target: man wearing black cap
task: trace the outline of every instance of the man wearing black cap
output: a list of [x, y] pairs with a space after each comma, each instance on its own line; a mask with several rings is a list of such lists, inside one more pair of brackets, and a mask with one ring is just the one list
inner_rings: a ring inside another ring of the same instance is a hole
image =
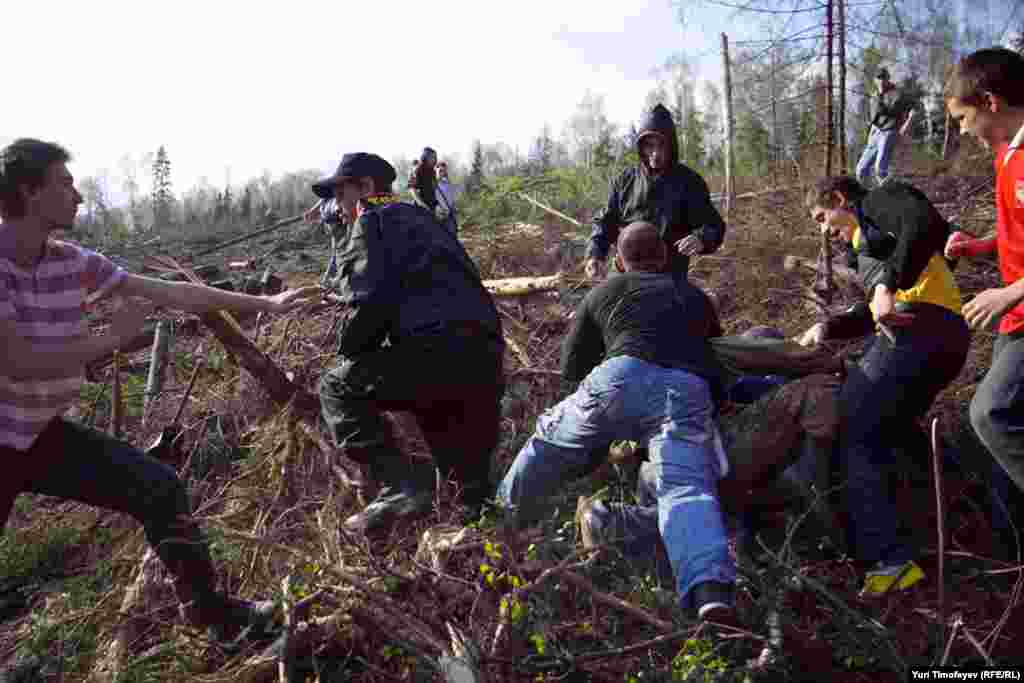
[[906, 134], [914, 114], [913, 104], [890, 79], [889, 71], [882, 67], [876, 74], [878, 92], [867, 144], [857, 164], [857, 177], [867, 187], [872, 168], [874, 167], [878, 185], [884, 184], [889, 176], [889, 165], [896, 142], [897, 127], [901, 136]]
[[423, 207], [400, 201], [391, 191], [397, 173], [389, 163], [373, 153], [346, 154], [336, 172], [312, 185], [319, 197], [335, 196], [343, 212], [356, 217], [338, 249], [337, 293], [350, 307], [337, 339], [341, 363], [320, 380], [322, 415], [338, 447], [352, 460], [362, 465], [369, 479], [381, 488], [376, 499], [344, 523], [346, 531], [376, 536], [387, 532], [395, 522], [420, 516], [432, 509], [432, 469], [414, 467], [400, 452], [383, 416], [383, 411], [409, 411], [415, 415], [441, 474], [454, 480], [471, 515], [489, 494], [490, 453], [498, 442], [503, 379], [502, 364], [504, 345], [498, 312], [473, 263], [459, 242]]
[[595, 216], [585, 262], [585, 271], [589, 277], [596, 277], [602, 270], [612, 244], [617, 241], [621, 228], [631, 223], [640, 221], [654, 223], [669, 251], [667, 270], [678, 280], [686, 276], [691, 255], [713, 253], [721, 246], [725, 232], [725, 223], [711, 201], [707, 184], [701, 176], [679, 161], [676, 129], [670, 112], [660, 103], [650, 111], [642, 125], [636, 142], [641, 162], [638, 166], [627, 169], [613, 182], [606, 208]]

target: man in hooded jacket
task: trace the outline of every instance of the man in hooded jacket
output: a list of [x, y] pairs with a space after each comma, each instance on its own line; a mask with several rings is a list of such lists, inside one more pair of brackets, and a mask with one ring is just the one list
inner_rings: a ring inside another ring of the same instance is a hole
[[607, 205], [595, 218], [586, 256], [585, 269], [588, 277], [596, 277], [602, 272], [611, 245], [617, 241], [621, 228], [633, 222], [649, 222], [655, 225], [668, 248], [669, 256], [667, 270], [678, 280], [686, 277], [691, 255], [713, 253], [721, 246], [725, 233], [725, 223], [711, 201], [707, 184], [699, 174], [680, 162], [676, 130], [671, 113], [659, 103], [646, 116], [636, 141], [641, 163], [624, 171], [612, 184]]

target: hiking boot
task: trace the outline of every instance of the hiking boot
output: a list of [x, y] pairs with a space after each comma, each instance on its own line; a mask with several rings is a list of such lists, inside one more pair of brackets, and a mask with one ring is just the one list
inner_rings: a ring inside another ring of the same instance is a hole
[[892, 591], [905, 590], [917, 584], [925, 578], [924, 572], [916, 562], [910, 561], [902, 563], [886, 564], [880, 561], [875, 567], [866, 573], [864, 585], [859, 595], [863, 598], [876, 598], [883, 597]]
[[733, 586], [724, 582], [712, 581], [705, 581], [694, 586], [691, 590], [691, 598], [699, 619], [704, 622], [740, 628], [740, 623], [733, 606]]
[[378, 538], [390, 532], [394, 525], [400, 521], [407, 522], [424, 516], [432, 510], [432, 494], [428, 491], [400, 491], [396, 492], [392, 489], [386, 489], [361, 512], [348, 517], [343, 524], [343, 528], [347, 533], [364, 535], [368, 537]]
[[206, 627], [210, 638], [220, 643], [237, 642], [242, 639], [261, 640], [272, 638], [277, 610], [274, 601], [252, 601], [215, 594], [199, 602], [179, 606], [182, 619], [198, 627]]

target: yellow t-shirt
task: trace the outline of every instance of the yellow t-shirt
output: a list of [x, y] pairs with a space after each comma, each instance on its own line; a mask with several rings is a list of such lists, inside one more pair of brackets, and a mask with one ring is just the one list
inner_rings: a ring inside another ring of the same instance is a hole
[[[958, 315], [962, 313], [962, 300], [960, 291], [955, 279], [944, 258], [936, 252], [932, 257], [912, 287], [896, 291], [895, 297], [898, 302], [909, 303], [927, 303], [944, 307]], [[859, 247], [861, 235], [860, 227], [853, 234], [853, 244], [855, 250]], [[872, 293], [869, 292], [867, 297], [871, 298]]]

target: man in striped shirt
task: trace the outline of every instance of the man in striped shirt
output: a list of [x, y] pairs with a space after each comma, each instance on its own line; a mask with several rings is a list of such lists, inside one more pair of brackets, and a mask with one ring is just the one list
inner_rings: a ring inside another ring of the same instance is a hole
[[[270, 622], [273, 603], [252, 603], [225, 596], [215, 590], [216, 578], [208, 547], [190, 513], [186, 489], [172, 468], [105, 434], [63, 418], [62, 413], [78, 398], [85, 364], [109, 354], [139, 334], [154, 304], [196, 312], [220, 310], [283, 312], [301, 304], [314, 288], [288, 291], [272, 297], [256, 297], [188, 283], [172, 283], [128, 273], [100, 254], [53, 238], [52, 232], [71, 229], [82, 198], [66, 165], [71, 155], [57, 144], [22, 137], [0, 151], [0, 349], [0, 464], [6, 473], [0, 480], [0, 531], [5, 524], [16, 496], [24, 491], [70, 499], [130, 514], [143, 524], [147, 539], [173, 576], [185, 617], [224, 636], [248, 624]], [[149, 300], [128, 299], [114, 314], [106, 335], [90, 335], [84, 319], [85, 308], [97, 299], [113, 294]]]

